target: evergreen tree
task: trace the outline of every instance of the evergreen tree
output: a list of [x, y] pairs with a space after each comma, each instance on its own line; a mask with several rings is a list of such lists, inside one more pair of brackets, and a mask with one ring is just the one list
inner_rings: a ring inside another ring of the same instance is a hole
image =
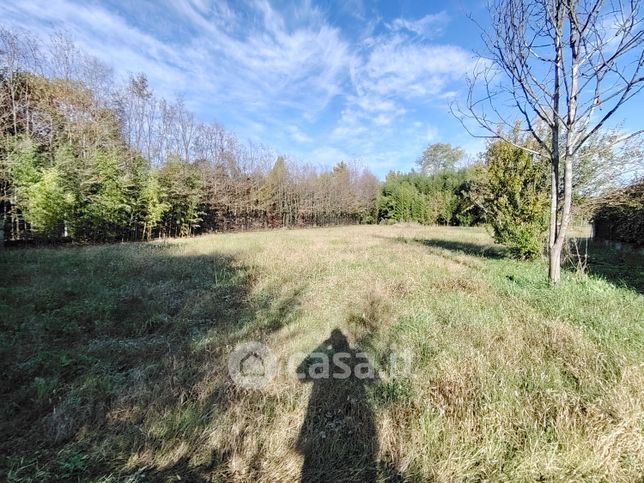
[[111, 240], [125, 237], [129, 227], [130, 215], [133, 208], [133, 200], [128, 196], [125, 176], [125, 170], [118, 152], [114, 150], [99, 151], [92, 161], [89, 177], [81, 181], [80, 222], [80, 229], [84, 238], [95, 240], [106, 239]]
[[545, 246], [545, 234], [548, 218], [547, 166], [527, 151], [505, 141], [496, 141], [489, 145], [484, 155], [485, 163], [484, 177], [480, 187], [479, 198], [485, 210], [486, 218], [493, 230], [495, 240], [508, 246], [514, 255], [523, 259], [532, 259], [541, 255]]
[[171, 236], [187, 236], [193, 234], [198, 227], [201, 220], [199, 208], [203, 186], [201, 173], [195, 165], [185, 163], [175, 156], [169, 159], [159, 173], [159, 182], [161, 189], [161, 202], [167, 207], [162, 220], [162, 229], [165, 234]]

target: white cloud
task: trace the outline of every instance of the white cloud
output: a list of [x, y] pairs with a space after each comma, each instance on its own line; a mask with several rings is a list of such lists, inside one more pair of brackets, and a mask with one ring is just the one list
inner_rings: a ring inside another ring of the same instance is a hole
[[427, 126], [426, 131], [426, 140], [427, 142], [431, 142], [437, 139], [439, 134], [437, 129], [432, 126]]
[[331, 133], [331, 139], [338, 141], [343, 141], [349, 139], [354, 139], [363, 135], [368, 132], [368, 122], [369, 118], [368, 114], [358, 109], [346, 108], [341, 112], [340, 118]]
[[379, 113], [373, 120], [374, 124], [378, 126], [385, 126], [390, 125], [393, 119], [393, 116], [387, 115], [383, 113]]
[[302, 131], [298, 126], [294, 125], [287, 126], [287, 131], [289, 132], [291, 139], [298, 143], [303, 144], [310, 143], [314, 140], [312, 137]]
[[338, 29], [327, 24], [316, 9], [305, 4], [297, 9], [295, 17], [301, 21], [299, 25], [289, 26], [285, 15], [277, 13], [267, 1], [257, 1], [253, 6], [261, 21], [253, 23], [249, 22], [231, 32], [210, 21], [210, 17], [185, 3], [181, 11], [185, 18], [199, 28], [199, 34], [192, 40], [188, 53], [189, 57], [200, 59], [199, 77], [212, 85], [212, 90], [220, 94], [224, 101], [233, 100], [255, 109], [267, 110], [277, 107], [288, 107], [299, 110], [305, 105], [308, 116], [313, 116], [325, 108], [330, 99], [341, 92], [343, 82], [346, 78], [349, 56], [349, 46], [342, 38]]
[[311, 116], [325, 108], [331, 98], [341, 92], [349, 61], [349, 48], [337, 29], [327, 24], [316, 9], [305, 4], [298, 9], [298, 18], [304, 23], [292, 27], [287, 25], [286, 16], [274, 10], [267, 1], [257, 1], [250, 7], [260, 20], [253, 22], [243, 22], [239, 14], [222, 2], [181, 0], [168, 5], [178, 24], [186, 24], [183, 38], [162, 40], [133, 26], [121, 16], [96, 4], [77, 4], [68, 0], [50, 0], [45, 7], [38, 2], [21, 2], [0, 5], [0, 12], [13, 23], [35, 32], [49, 33], [63, 27], [71, 32], [83, 49], [115, 66], [121, 72], [145, 72], [162, 94], [169, 95], [191, 91], [204, 93], [203, 98], [213, 105], [220, 104], [238, 105], [241, 109], [266, 111], [281, 107], [300, 109], [304, 106]]
[[366, 39], [360, 56], [354, 56], [351, 68], [351, 76], [354, 93], [346, 98], [346, 104], [336, 125], [331, 134], [331, 139], [362, 154], [372, 167], [381, 166], [385, 163], [398, 164], [403, 159], [413, 163], [426, 144], [438, 139], [438, 131], [425, 123], [412, 121], [416, 111], [437, 103], [442, 106], [454, 96], [454, 83], [462, 79], [473, 67], [475, 60], [468, 52], [456, 46], [419, 42], [409, 35], [399, 32]]
[[182, 70], [175, 66], [182, 61], [173, 49], [157, 39], [130, 26], [121, 18], [98, 6], [74, 4], [64, 0], [50, 0], [45, 6], [37, 2], [20, 2], [3, 4], [0, 8], [4, 17], [9, 19], [12, 24], [46, 36], [62, 29], [70, 33], [82, 49], [113, 66], [122, 73], [143, 71], [153, 78], [158, 89], [167, 94], [176, 91], [175, 86], [185, 86], [189, 77], [184, 74]]
[[423, 37], [434, 37], [440, 35], [449, 21], [449, 18], [446, 12], [443, 11], [436, 14], [429, 14], [417, 20], [412, 20], [400, 18], [395, 19], [388, 25], [391, 30], [398, 31], [407, 31]]
[[385, 98], [361, 96], [349, 96], [347, 99], [349, 103], [354, 104], [366, 112], [384, 112], [395, 111], [398, 109], [394, 101]]
[[463, 76], [472, 69], [474, 62], [471, 54], [459, 47], [447, 45], [420, 44], [412, 42], [398, 34], [382, 40], [368, 54], [366, 60], [354, 66], [352, 70], [352, 78], [357, 90], [360, 94], [378, 94], [382, 96], [395, 96], [399, 98], [427, 97], [440, 95], [450, 81]]
[[363, 0], [343, 0], [339, 5], [341, 10], [345, 13], [357, 19], [361, 20], [365, 20], [366, 12], [367, 9]]

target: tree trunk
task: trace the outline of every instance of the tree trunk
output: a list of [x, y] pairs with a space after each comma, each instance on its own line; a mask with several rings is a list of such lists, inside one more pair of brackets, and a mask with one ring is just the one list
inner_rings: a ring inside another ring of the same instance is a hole
[[548, 250], [551, 250], [555, 243], [557, 235], [557, 228], [558, 222], [557, 218], [558, 212], [558, 185], [559, 187], [558, 179], [559, 175], [558, 168], [558, 158], [557, 161], [552, 160], [550, 168], [551, 172], [550, 212], [549, 231]]
[[549, 279], [551, 283], [557, 283], [560, 278], [561, 256], [561, 250], [557, 245], [557, 240], [559, 232], [558, 227], [558, 213], [559, 171], [558, 167], [559, 159], [555, 154], [551, 163], [551, 179], [550, 210], [549, 235], [548, 245], [549, 267]]
[[549, 255], [549, 278], [551, 283], [555, 283], [559, 282], [560, 278], [561, 266], [561, 258], [562, 248], [555, 244], [550, 248]]
[[560, 147], [559, 139], [560, 133], [559, 111], [561, 92], [561, 72], [563, 58], [561, 36], [563, 21], [563, 4], [557, 1], [555, 17], [555, 36], [554, 40], [555, 54], [554, 86], [553, 97], [551, 136], [551, 193], [549, 247], [549, 278], [551, 283], [556, 283], [560, 280], [561, 252], [562, 244], [559, 243], [560, 235], [565, 235], [563, 227], [559, 223], [558, 217], [559, 211], [559, 181]]
[[572, 174], [573, 164], [571, 156], [566, 155], [564, 159], [564, 195], [561, 222], [558, 227], [557, 234], [554, 245], [550, 249], [550, 255], [549, 259], [550, 267], [549, 273], [551, 283], [556, 283], [560, 281], [561, 261], [561, 257], [564, 245], [566, 241], [567, 230], [572, 216]]

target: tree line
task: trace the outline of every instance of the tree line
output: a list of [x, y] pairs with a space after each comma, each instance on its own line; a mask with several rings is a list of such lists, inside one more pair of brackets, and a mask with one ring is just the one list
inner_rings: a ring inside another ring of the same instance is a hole
[[71, 239], [91, 241], [144, 240], [159, 236], [183, 236], [212, 231], [368, 222], [375, 220], [375, 202], [380, 183], [369, 171], [341, 161], [331, 169], [321, 169], [278, 156], [267, 146], [243, 141], [218, 123], [200, 123], [180, 99], [171, 102], [154, 94], [144, 74], [134, 75], [122, 84], [116, 81], [111, 68], [79, 50], [66, 34], [56, 34], [45, 42], [27, 32], [0, 28], [0, 216], [6, 241]]
[[[418, 169], [406, 174], [393, 172], [388, 175], [383, 185], [378, 202], [378, 218], [384, 221], [411, 221], [426, 224], [439, 224], [465, 226], [484, 224], [490, 226], [495, 240], [507, 246], [512, 254], [519, 258], [526, 259], [536, 258], [543, 252], [548, 216], [548, 188], [547, 167], [541, 158], [532, 156], [528, 151], [503, 140], [496, 140], [489, 143], [477, 161], [457, 170], [456, 164], [464, 155], [460, 148], [441, 143], [430, 145], [417, 161]], [[514, 134], [515, 144], [520, 145], [530, 140], [519, 138], [518, 127]]]
[[[410, 222], [464, 226], [484, 224], [489, 226], [496, 241], [506, 246], [511, 254], [520, 259], [534, 259], [544, 254], [547, 244], [551, 189], [548, 158], [533, 153], [540, 148], [531, 136], [523, 131], [519, 122], [498, 138], [490, 140], [478, 158], [459, 168], [458, 163], [464, 161], [464, 153], [461, 148], [442, 143], [430, 144], [417, 161], [417, 169], [408, 173], [390, 172], [382, 185], [377, 204], [377, 217], [380, 222]], [[635, 138], [616, 146], [615, 140], [621, 136], [619, 129], [602, 129], [592, 135], [575, 158], [572, 188], [576, 217], [587, 221], [611, 218], [621, 231], [630, 233], [628, 240], [633, 240], [641, 225], [642, 199], [632, 196], [624, 203], [607, 208], [604, 200], [614, 198], [614, 193], [641, 193], [641, 190], [615, 190], [620, 186], [641, 176], [637, 168], [641, 167], [642, 149]]]

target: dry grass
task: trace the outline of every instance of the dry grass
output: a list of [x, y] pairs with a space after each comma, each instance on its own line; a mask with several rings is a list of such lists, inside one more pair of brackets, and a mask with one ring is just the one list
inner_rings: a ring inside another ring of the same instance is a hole
[[[548, 286], [543, 264], [507, 260], [483, 230], [409, 226], [363, 226], [208, 236], [155, 243], [0, 252], [3, 368], [2, 477], [13, 481], [75, 479], [102, 481], [143, 481], [156, 480], [227, 481], [366, 480], [410, 481], [493, 480], [636, 481], [644, 472], [644, 334], [644, 298], [636, 291], [595, 278], [566, 274], [560, 287]], [[226, 359], [236, 343], [256, 339], [268, 345], [282, 362], [293, 353], [308, 354], [329, 338], [335, 328], [345, 335], [351, 351], [363, 349], [373, 354], [379, 378], [371, 383], [313, 384], [297, 380], [282, 369], [272, 384], [259, 391], [238, 389], [227, 376]], [[413, 352], [412, 372], [408, 378], [388, 378], [388, 356], [393, 347]]]

